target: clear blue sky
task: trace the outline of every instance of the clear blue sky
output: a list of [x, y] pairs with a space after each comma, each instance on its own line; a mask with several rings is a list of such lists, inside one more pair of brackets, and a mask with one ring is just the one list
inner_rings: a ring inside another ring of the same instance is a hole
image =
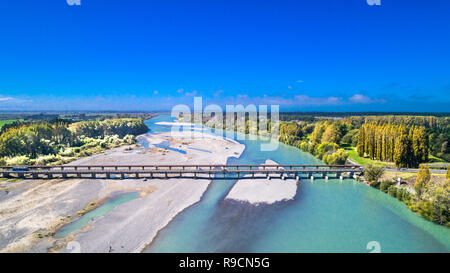
[[81, 0], [81, 6], [68, 6], [65, 0], [2, 0], [0, 4], [0, 110], [158, 110], [169, 109], [177, 103], [192, 103], [194, 95], [203, 97], [204, 103], [231, 104], [241, 103], [280, 104], [282, 110], [354, 111], [450, 111], [450, 0], [381, 0], [381, 6], [368, 6], [365, 0], [254, 0], [206, 0], [202, 1], [146, 0]]

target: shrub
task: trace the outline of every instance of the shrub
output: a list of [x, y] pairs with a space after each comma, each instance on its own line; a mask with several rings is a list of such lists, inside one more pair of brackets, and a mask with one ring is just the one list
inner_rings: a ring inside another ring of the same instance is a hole
[[396, 197], [397, 195], [397, 187], [394, 185], [393, 185], [389, 187], [388, 190], [388, 194], [393, 197]]
[[6, 164], [10, 166], [21, 165], [30, 165], [30, 158], [27, 156], [17, 156], [15, 157], [14, 157], [6, 159]]
[[391, 187], [393, 183], [391, 181], [387, 180], [383, 180], [382, 182], [381, 180], [380, 187], [380, 191], [382, 191], [386, 193], [388, 192], [389, 187]]
[[380, 187], [380, 182], [376, 181], [371, 181], [373, 182], [369, 182], [369, 186], [370, 186], [374, 188], [379, 189]]
[[385, 171], [383, 167], [371, 165], [369, 165], [365, 167], [364, 177], [370, 182], [378, 182], [379, 179], [383, 176], [384, 172]]
[[47, 164], [56, 162], [60, 160], [60, 156], [52, 155], [48, 155], [46, 156], [41, 156], [36, 159], [35, 164], [38, 165], [47, 165]]
[[[58, 154], [58, 155], [66, 157], [70, 156], [74, 156], [75, 154], [76, 153], [74, 148], [66, 148], [64, 149], [59, 151]], [[78, 150], [79, 152], [79, 149]]]
[[348, 157], [348, 153], [343, 149], [339, 149], [334, 153], [330, 154], [326, 154], [324, 155], [322, 160], [327, 164], [330, 165], [341, 165], [346, 163]]

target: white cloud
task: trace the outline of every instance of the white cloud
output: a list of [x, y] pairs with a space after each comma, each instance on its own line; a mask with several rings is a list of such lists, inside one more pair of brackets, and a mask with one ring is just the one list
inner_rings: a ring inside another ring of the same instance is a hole
[[0, 101], [10, 101], [14, 99], [15, 98], [9, 97], [0, 97]]
[[157, 95], [159, 93], [156, 89], [154, 92], [153, 90], [153, 94]]
[[218, 90], [214, 93], [214, 97], [217, 97], [224, 93], [224, 90]]
[[315, 97], [303, 94], [297, 95], [292, 97], [272, 96], [265, 94], [261, 97], [251, 97], [245, 94], [239, 94], [232, 97], [224, 97], [221, 101], [226, 103], [235, 104], [265, 104], [267, 105], [272, 104], [288, 106], [333, 106], [353, 104], [385, 103], [387, 101], [383, 99], [374, 99], [360, 94], [356, 94], [348, 98], [334, 96], [324, 97]]
[[194, 90], [191, 92], [187, 92], [186, 91], [185, 96], [194, 96], [198, 93], [196, 92], [198, 91]]
[[332, 97], [311, 97], [307, 95], [297, 95], [294, 97], [297, 104], [300, 105], [333, 105], [342, 104], [342, 98], [338, 97], [330, 96]]
[[387, 101], [383, 99], [373, 99], [367, 96], [365, 96], [361, 94], [356, 94], [347, 99], [352, 103], [362, 104], [379, 103], [383, 103]]
[[184, 92], [184, 88], [181, 88], [177, 90], [177, 93], [183, 93]]

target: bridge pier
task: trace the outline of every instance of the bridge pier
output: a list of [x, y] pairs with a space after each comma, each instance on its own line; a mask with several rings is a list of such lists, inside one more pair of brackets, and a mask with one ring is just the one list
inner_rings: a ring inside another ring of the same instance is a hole
[[32, 175], [33, 179], [38, 179], [39, 177], [38, 178], [38, 173], [33, 173]]
[[96, 174], [95, 173], [91, 173], [91, 178], [94, 179], [96, 178]]
[[354, 178], [355, 175], [354, 172], [349, 172], [349, 174], [350, 178]]
[[81, 178], [81, 173], [77, 173], [77, 178]]
[[62, 174], [62, 178], [65, 179], [67, 179], [67, 173], [63, 172]]
[[121, 173], [120, 178], [121, 179], [123, 180], [125, 177], [124, 173]]
[[137, 171], [135, 174], [136, 179], [139, 179], [139, 173]]
[[106, 173], [106, 178], [109, 179], [110, 179], [110, 173], [108, 173], [110, 172]]
[[47, 178], [49, 179], [53, 179], [53, 174], [49, 173], [47, 173]]

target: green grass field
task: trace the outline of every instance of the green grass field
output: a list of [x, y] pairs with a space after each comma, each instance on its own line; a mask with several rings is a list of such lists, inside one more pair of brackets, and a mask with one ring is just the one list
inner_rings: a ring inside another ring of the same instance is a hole
[[[385, 162], [374, 160], [367, 158], [360, 157], [357, 152], [355, 147], [344, 147], [345, 150], [349, 153], [349, 157], [348, 159], [360, 165], [376, 165], [388, 167], [395, 167], [395, 164], [391, 162]], [[449, 164], [449, 163], [439, 158], [429, 155], [429, 162], [422, 164], [427, 164], [430, 168], [437, 169], [446, 169]]]
[[360, 157], [357, 152], [355, 147], [345, 147], [344, 149], [349, 153], [349, 157], [348, 159], [357, 164], [362, 165], [371, 165], [388, 166], [393, 165], [393, 163], [387, 162], [383, 162], [369, 159], [369, 158]]

